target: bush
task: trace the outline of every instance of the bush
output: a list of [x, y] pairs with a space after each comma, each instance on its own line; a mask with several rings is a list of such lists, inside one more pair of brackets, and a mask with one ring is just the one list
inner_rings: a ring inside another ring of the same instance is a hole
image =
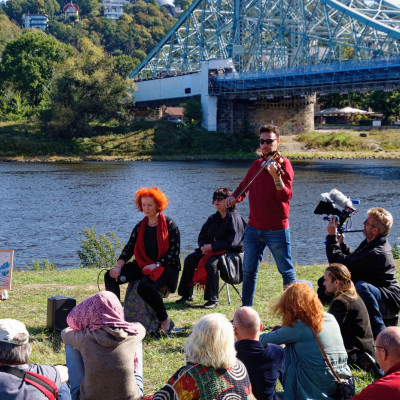
[[97, 234], [95, 228], [85, 228], [81, 234], [84, 238], [81, 242], [81, 250], [78, 250], [77, 253], [81, 261], [80, 267], [85, 268], [102, 268], [109, 269], [114, 267], [118, 256], [122, 249], [122, 244], [114, 232], [109, 232], [108, 235], [104, 234]]
[[400, 259], [400, 245], [398, 244], [394, 244], [393, 249], [392, 247], [392, 251], [394, 259]]
[[34, 260], [33, 258], [32, 262], [33, 264], [31, 268], [29, 265], [25, 264], [26, 269], [29, 270], [36, 270], [34, 271], [46, 270], [48, 271], [57, 270], [57, 266], [49, 261], [48, 259], [42, 259]]

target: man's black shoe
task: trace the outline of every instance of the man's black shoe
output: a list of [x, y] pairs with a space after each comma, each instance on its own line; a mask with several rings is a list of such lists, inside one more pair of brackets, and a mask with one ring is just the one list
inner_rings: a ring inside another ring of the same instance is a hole
[[193, 301], [193, 297], [185, 298], [186, 297], [182, 297], [174, 302], [177, 304], [183, 304], [187, 302], [191, 302]]
[[397, 315], [391, 318], [383, 319], [383, 321], [386, 327], [393, 326], [398, 326], [399, 318], [399, 316]]
[[210, 300], [206, 302], [203, 306], [203, 308], [210, 309], [216, 308], [219, 304], [219, 302], [218, 301], [214, 301]]

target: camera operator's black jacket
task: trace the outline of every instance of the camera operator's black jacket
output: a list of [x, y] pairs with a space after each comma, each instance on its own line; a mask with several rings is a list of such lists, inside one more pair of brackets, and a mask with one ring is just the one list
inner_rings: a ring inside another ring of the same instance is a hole
[[353, 282], [364, 281], [373, 285], [378, 288], [381, 292], [385, 302], [393, 312], [399, 312], [400, 308], [400, 286], [396, 278], [396, 269], [391, 247], [387, 240], [387, 236], [379, 236], [370, 242], [364, 240], [354, 252], [345, 243], [339, 244], [336, 235], [327, 235], [326, 252], [329, 263], [341, 263], [347, 266], [351, 273]]

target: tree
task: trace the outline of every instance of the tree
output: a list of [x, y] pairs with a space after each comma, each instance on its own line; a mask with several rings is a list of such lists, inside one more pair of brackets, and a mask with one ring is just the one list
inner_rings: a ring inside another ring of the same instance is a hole
[[7, 43], [8, 43], [14, 40], [19, 36], [21, 35], [21, 30], [16, 25], [12, 23], [6, 15], [0, 14], [0, 59], [1, 59], [2, 54]]
[[41, 115], [45, 130], [53, 137], [71, 138], [90, 135], [95, 125], [113, 120], [123, 123], [132, 99], [133, 84], [128, 80], [124, 80], [119, 74], [115, 73], [115, 62], [114, 58], [92, 43], [85, 37], [79, 41], [79, 54], [67, 60], [62, 71], [54, 78], [49, 106]]
[[202, 120], [203, 116], [202, 108], [201, 103], [193, 98], [190, 98], [184, 105], [184, 114], [186, 119], [197, 124], [200, 124]]
[[58, 65], [66, 60], [68, 56], [72, 56], [72, 51], [71, 47], [61, 43], [51, 36], [39, 31], [26, 31], [19, 38], [7, 44], [2, 56], [0, 82], [3, 85], [9, 85], [22, 94], [29, 104], [36, 106], [41, 102], [48, 90], [48, 85]]

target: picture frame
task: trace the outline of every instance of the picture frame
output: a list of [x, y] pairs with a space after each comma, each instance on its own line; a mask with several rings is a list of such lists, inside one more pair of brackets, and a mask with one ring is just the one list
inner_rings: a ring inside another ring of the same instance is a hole
[[0, 291], [5, 290], [10, 290], [11, 288], [12, 273], [13, 263], [13, 258], [14, 250], [6, 249], [0, 249]]

